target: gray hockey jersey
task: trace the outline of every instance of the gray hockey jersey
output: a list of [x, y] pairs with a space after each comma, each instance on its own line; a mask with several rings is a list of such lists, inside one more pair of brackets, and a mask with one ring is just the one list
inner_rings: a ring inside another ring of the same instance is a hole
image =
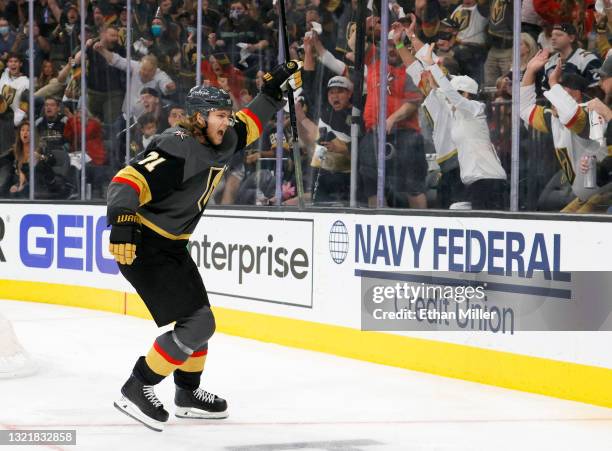
[[137, 155], [130, 163], [116, 174], [109, 186], [107, 198], [107, 216], [111, 219], [118, 211], [136, 213], [143, 225], [169, 240], [187, 239], [194, 230], [210, 197], [226, 171], [228, 163], [234, 154], [257, 139], [262, 131], [262, 127], [282, 105], [265, 94], [259, 94], [250, 104], [235, 114], [235, 124], [226, 131], [222, 143], [215, 147], [202, 144], [185, 129], [180, 127], [170, 128], [154, 138], [145, 151]]

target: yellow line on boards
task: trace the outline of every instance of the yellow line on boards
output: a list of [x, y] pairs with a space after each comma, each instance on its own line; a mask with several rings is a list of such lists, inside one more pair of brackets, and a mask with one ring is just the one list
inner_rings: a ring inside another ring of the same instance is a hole
[[[218, 307], [214, 307], [218, 331], [233, 335], [418, 371], [592, 404], [612, 408], [612, 369], [555, 360], [469, 346], [377, 332], [369, 332], [343, 327]], [[134, 294], [104, 289], [40, 282], [0, 280], [0, 299], [8, 299], [55, 304], [99, 310], [149, 319], [150, 315], [140, 298]]]

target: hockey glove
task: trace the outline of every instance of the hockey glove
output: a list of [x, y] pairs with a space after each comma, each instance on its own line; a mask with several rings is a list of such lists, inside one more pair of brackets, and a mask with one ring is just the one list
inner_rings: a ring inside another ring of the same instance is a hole
[[124, 265], [131, 265], [136, 257], [136, 247], [140, 244], [141, 236], [141, 231], [140, 220], [136, 214], [128, 210], [122, 210], [113, 215], [111, 219], [111, 227], [109, 251], [118, 263]]
[[300, 69], [303, 66], [301, 61], [292, 60], [286, 63], [280, 64], [274, 67], [271, 71], [266, 73], [263, 75], [264, 83], [261, 89], [261, 91], [279, 101], [282, 100], [283, 92], [287, 87], [287, 83], [290, 82], [293, 89], [297, 89], [302, 85]]

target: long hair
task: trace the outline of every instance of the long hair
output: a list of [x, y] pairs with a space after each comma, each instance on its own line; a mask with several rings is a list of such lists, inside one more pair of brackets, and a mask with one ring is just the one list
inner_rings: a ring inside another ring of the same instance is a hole
[[[24, 163], [25, 163], [28, 155], [29, 149], [25, 149], [24, 144], [21, 138], [21, 130], [26, 126], [30, 126], [29, 121], [25, 120], [17, 127], [16, 132], [16, 138], [12, 150], [14, 154], [15, 159], [20, 167]], [[32, 130], [30, 127], [30, 139], [32, 139]]]
[[49, 83], [51, 79], [56, 77], [58, 76], [58, 72], [57, 70], [50, 60], [45, 60], [42, 62], [42, 66], [43, 66], [47, 63], [51, 64], [52, 69], [52, 73], [48, 76], [44, 74], [42, 70], [41, 71], [37, 81], [37, 88], [39, 89], [45, 86]]
[[209, 80], [210, 85], [221, 88], [221, 85], [218, 78], [222, 77], [227, 78], [230, 89], [235, 98], [239, 98], [241, 89], [243, 89], [246, 82], [246, 79], [240, 70], [235, 67], [231, 62], [227, 54], [221, 53], [211, 55], [222, 70], [219, 76], [213, 69], [213, 64], [210, 60], [210, 58], [203, 59], [201, 66], [203, 79]]
[[196, 114], [194, 113], [177, 123], [176, 126], [182, 128], [186, 130], [196, 139], [201, 138], [206, 138], [202, 132], [201, 128], [197, 125], [196, 118]]
[[521, 42], [525, 44], [529, 49], [529, 53], [526, 55], [524, 60], [521, 60], [521, 66], [526, 65], [528, 61], [532, 59], [538, 51], [538, 46], [536, 42], [530, 34], [522, 32], [520, 36]]
[[35, 151], [39, 153], [39, 141], [37, 135], [30, 125], [29, 121], [25, 120], [16, 128], [16, 138], [12, 148], [12, 151], [17, 162], [19, 167], [20, 167], [25, 163], [29, 161], [29, 147], [24, 146], [24, 144], [21, 139], [21, 130], [27, 125], [30, 129], [30, 140], [34, 139], [35, 145]]

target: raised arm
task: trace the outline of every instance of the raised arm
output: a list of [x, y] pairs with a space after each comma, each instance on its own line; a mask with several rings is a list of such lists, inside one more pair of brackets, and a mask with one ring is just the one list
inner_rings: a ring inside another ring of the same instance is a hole
[[313, 32], [312, 38], [312, 42], [322, 64], [333, 72], [338, 75], [346, 75], [348, 71], [346, 64], [341, 61], [333, 56], [324, 46], [320, 40], [317, 34]]
[[575, 99], [568, 94], [559, 82], [562, 74], [562, 63], [559, 58], [557, 65], [549, 74], [549, 82], [550, 90], [544, 92], [544, 95], [556, 109], [560, 121], [569, 129], [576, 134], [584, 138], [588, 138], [589, 134], [589, 124], [588, 115], [585, 109], [578, 104]]
[[67, 63], [67, 64], [63, 66], [61, 70], [59, 72], [57, 78], [58, 82], [63, 83], [66, 81], [70, 73], [71, 68], [74, 63], [74, 59], [70, 57]]
[[[114, 57], [116, 54], [110, 51], [99, 41], [93, 45], [93, 49], [102, 55], [105, 59], [109, 65], [111, 65]], [[123, 67], [121, 67], [116, 66], [124, 71], [127, 67], [127, 63], [125, 62]]]
[[536, 105], [536, 96], [535, 83], [537, 75], [547, 62], [550, 54], [548, 50], [539, 50], [536, 54], [528, 63], [521, 83], [520, 94], [520, 115], [523, 121], [528, 125], [541, 132], [546, 133], [550, 132], [550, 115], [542, 106]]
[[526, 86], [535, 85], [536, 78], [541, 69], [543, 69], [550, 56], [550, 51], [543, 49], [538, 51], [534, 57], [528, 62], [521, 84], [521, 86]]
[[484, 113], [484, 107], [482, 103], [470, 100], [464, 97], [457, 91], [453, 87], [447, 77], [442, 71], [440, 67], [434, 62], [433, 53], [433, 45], [429, 45], [426, 51], [422, 52], [420, 57], [422, 62], [432, 75], [441, 92], [444, 94], [449, 103], [457, 109], [474, 117], [476, 117]]
[[264, 84], [260, 93], [245, 107], [236, 113], [236, 121], [234, 128], [238, 136], [237, 151], [242, 149], [259, 138], [263, 130], [263, 125], [269, 121], [282, 105], [283, 95], [283, 86], [292, 75], [297, 88], [301, 83], [301, 79], [299, 73], [301, 62], [295, 61], [292, 61], [278, 65], [263, 76], [264, 80]]
[[61, 7], [58, 4], [57, 0], [48, 0], [48, 5], [57, 23], [60, 23], [61, 19], [62, 11]]
[[306, 35], [308, 36], [304, 36], [304, 64], [303, 71], [314, 71], [316, 67], [316, 61], [314, 55], [314, 46], [313, 39], [311, 35]]
[[[395, 46], [397, 52], [405, 66], [408, 67], [417, 60], [409, 49], [404, 44], [403, 39], [404, 35], [408, 35], [408, 28], [403, 26], [400, 22], [396, 22], [391, 25], [392, 37], [393, 42]], [[410, 16], [414, 18], [414, 14]]]
[[176, 84], [170, 77], [167, 73], [160, 69], [157, 69], [155, 77], [160, 88], [163, 94], [166, 95], [172, 94], [176, 89]]
[[249, 50], [253, 52], [260, 51], [266, 49], [269, 45], [269, 44], [268, 40], [264, 39], [263, 39], [254, 44], [250, 44], [249, 49]]

